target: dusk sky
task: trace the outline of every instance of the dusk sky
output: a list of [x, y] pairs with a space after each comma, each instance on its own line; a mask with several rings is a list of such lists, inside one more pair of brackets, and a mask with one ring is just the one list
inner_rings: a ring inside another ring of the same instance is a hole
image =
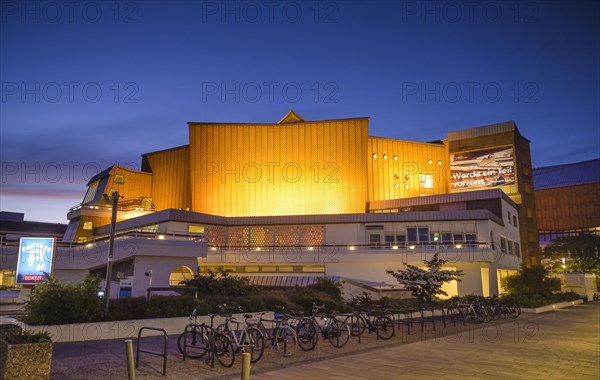
[[188, 144], [187, 121], [275, 123], [292, 108], [307, 120], [370, 117], [369, 135], [420, 141], [442, 140], [449, 131], [514, 120], [522, 134], [531, 141], [533, 167], [538, 167], [593, 159], [600, 157], [600, 1], [479, 2], [357, 1], [68, 1], [1, 1], [0, 76], [2, 85], [0, 121], [1, 188], [0, 205], [2, 211], [24, 212], [27, 220], [67, 223], [67, 210], [82, 201], [88, 179], [113, 163], [140, 169], [141, 154]]

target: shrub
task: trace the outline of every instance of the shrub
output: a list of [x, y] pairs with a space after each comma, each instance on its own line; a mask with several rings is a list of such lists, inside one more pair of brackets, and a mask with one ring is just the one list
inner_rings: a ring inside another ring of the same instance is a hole
[[46, 331], [36, 332], [27, 330], [17, 329], [11, 333], [5, 336], [4, 339], [7, 343], [12, 344], [19, 344], [36, 343], [51, 342], [51, 338], [50, 334]]
[[499, 297], [502, 301], [513, 302], [517, 304], [521, 307], [530, 308], [535, 308], [559, 302], [572, 301], [583, 298], [580, 295], [574, 292], [566, 292], [564, 293], [554, 293], [543, 295], [537, 294], [533, 295], [515, 294], [510, 294]]
[[113, 320], [143, 319], [148, 318], [147, 307], [147, 302], [145, 297], [129, 297], [125, 298], [121, 298], [110, 301], [109, 308], [109, 314], [106, 319]]
[[232, 276], [226, 271], [220, 268], [215, 271], [209, 270], [207, 275], [196, 275], [193, 279], [182, 281], [187, 286], [197, 287], [199, 296], [215, 295], [236, 296], [243, 296], [256, 293], [258, 292], [258, 288], [250, 284], [250, 280], [245, 277]]
[[103, 314], [102, 301], [98, 295], [100, 278], [89, 275], [82, 281], [76, 284], [64, 284], [50, 275], [46, 274], [47, 281], [37, 285], [35, 290], [30, 294], [30, 300], [25, 307], [25, 321], [30, 324], [36, 325], [49, 324], [47, 325], [82, 322], [91, 322], [100, 320]]

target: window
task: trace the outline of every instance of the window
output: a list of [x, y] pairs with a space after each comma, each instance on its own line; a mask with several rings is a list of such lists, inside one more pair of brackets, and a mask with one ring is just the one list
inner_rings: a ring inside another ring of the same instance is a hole
[[424, 188], [429, 189], [433, 188], [433, 175], [429, 174], [420, 174], [419, 177], [419, 184], [420, 188]]
[[510, 241], [509, 239], [508, 244], [508, 252], [510, 255], [514, 255], [514, 245], [513, 241]]
[[442, 242], [446, 244], [451, 244], [452, 242], [452, 233], [450, 232], [443, 232], [442, 235]]
[[517, 221], [517, 216], [515, 215], [513, 215], [513, 224], [516, 228], [518, 226]]
[[527, 207], [526, 210], [527, 208], [527, 217], [529, 218], [533, 218], [534, 216], [533, 210], [531, 208]]
[[505, 238], [501, 237], [500, 240], [500, 247], [502, 255], [507, 253], [507, 242]]
[[470, 233], [469, 234], [465, 234], [465, 239], [467, 243], [471, 244], [475, 244], [477, 241], [477, 239], [476, 234]]
[[417, 228], [413, 227], [408, 227], [410, 228], [407, 228], [408, 241], [411, 242], [417, 242]]
[[82, 229], [85, 230], [92, 230], [93, 228], [93, 222], [91, 221], [84, 221]]
[[90, 202], [94, 200], [97, 189], [100, 182], [101, 181], [97, 180], [89, 185], [87, 192], [82, 203], [85, 204]]
[[385, 238], [385, 243], [387, 244], [391, 244], [395, 243], [395, 236], [393, 235], [386, 235]]
[[419, 238], [419, 242], [429, 242], [429, 228], [427, 227], [420, 227], [418, 228]]
[[461, 233], [457, 233], [453, 234], [454, 243], [464, 242], [464, 235]]
[[381, 242], [381, 235], [377, 234], [369, 234], [369, 243], [371, 247], [375, 248], [379, 248], [379, 246]]
[[189, 233], [198, 234], [203, 234], [205, 231], [205, 227], [200, 225], [188, 225], [188, 231]]
[[115, 175], [114, 179], [114, 183], [123, 184], [124, 182], [124, 176], [122, 175]]
[[508, 211], [508, 212], [508, 223], [511, 224], [511, 218], [512, 220], [511, 215], [510, 211]]
[[515, 254], [518, 258], [519, 257], [521, 256], [520, 252], [520, 248], [519, 243], [514, 242], [516, 243], [514, 243]]
[[406, 241], [406, 236], [404, 235], [396, 235], [396, 242], [399, 243], [405, 243]]
[[440, 241], [440, 233], [438, 232], [432, 232], [430, 235], [430, 241], [435, 243], [439, 243]]

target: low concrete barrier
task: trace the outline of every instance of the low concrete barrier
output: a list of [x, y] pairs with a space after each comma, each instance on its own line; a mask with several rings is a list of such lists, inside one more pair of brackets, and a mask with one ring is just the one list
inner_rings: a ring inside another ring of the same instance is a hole
[[[23, 323], [11, 317], [3, 317], [3, 323], [10, 323], [18, 325], [24, 329], [37, 332], [40, 331], [48, 331], [52, 337], [53, 342], [73, 342], [103, 340], [137, 338], [138, 330], [144, 326], [151, 326], [156, 328], [163, 329], [170, 335], [174, 335], [182, 333], [189, 322], [189, 317], [147, 319], [85, 323], [81, 323], [58, 325], [47, 325], [31, 326]], [[197, 316], [197, 322], [210, 324], [210, 318], [207, 316]], [[145, 336], [160, 335], [161, 332], [149, 330]], [[214, 321], [215, 326], [223, 322], [224, 318], [217, 316]], [[243, 320], [243, 314], [236, 314], [235, 317], [240, 320]], [[272, 313], [267, 313], [264, 318], [272, 318]]]
[[521, 308], [522, 313], [533, 313], [535, 314], [547, 312], [576, 305], [584, 303], [582, 299], [577, 299], [579, 300], [561, 302], [557, 303], [536, 308]]

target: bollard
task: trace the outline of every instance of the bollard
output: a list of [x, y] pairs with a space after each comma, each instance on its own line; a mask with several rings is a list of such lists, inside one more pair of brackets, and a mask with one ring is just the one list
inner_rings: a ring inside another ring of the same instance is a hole
[[250, 376], [251, 358], [251, 354], [249, 353], [243, 353], [242, 358], [242, 367], [241, 380], [250, 380]]
[[126, 345], [127, 368], [128, 374], [128, 380], [135, 380], [135, 368], [134, 364], [133, 345], [133, 341], [130, 339], [124, 341]]

